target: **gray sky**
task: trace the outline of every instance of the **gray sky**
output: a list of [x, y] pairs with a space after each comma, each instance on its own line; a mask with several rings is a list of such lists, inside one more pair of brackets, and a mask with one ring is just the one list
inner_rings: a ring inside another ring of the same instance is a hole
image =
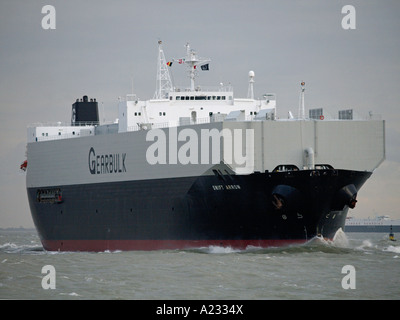
[[[249, 70], [255, 70], [255, 94], [258, 98], [268, 91], [277, 94], [278, 115], [284, 118], [289, 110], [297, 113], [300, 82], [306, 81], [306, 108], [322, 107], [333, 114], [342, 109], [351, 108], [361, 116], [367, 116], [370, 111], [386, 119], [386, 160], [374, 173], [359, 193], [357, 207], [350, 213], [355, 217], [364, 217], [387, 214], [394, 218], [400, 218], [400, 114], [398, 110], [400, 98], [400, 0], [375, 1], [369, 0], [336, 1], [328, 0], [297, 1], [281, 0], [204, 0], [200, 1], [182, 0], [165, 1], [161, 0], [133, 1], [124, 0], [46, 1], [1, 0], [0, 5], [0, 109], [1, 129], [0, 152], [0, 227], [33, 226], [25, 189], [25, 174], [20, 172], [19, 165], [25, 159], [26, 139], [26, 127], [30, 124], [40, 122], [70, 121], [72, 102], [86, 94], [99, 100], [102, 119], [113, 120], [117, 117], [117, 98], [133, 91], [143, 100], [152, 98], [155, 90], [157, 42], [161, 38], [167, 60], [185, 56], [185, 45], [188, 41], [201, 57], [211, 58], [210, 71], [199, 73], [198, 82], [204, 85], [217, 85], [221, 82], [233, 84], [236, 97], [246, 97]], [[49, 4], [56, 8], [56, 30], [45, 30], [40, 26], [43, 18], [42, 7]], [[356, 10], [356, 30], [342, 29], [342, 6], [352, 4]], [[176, 86], [188, 86], [189, 82], [182, 69], [174, 64], [172, 71]]]

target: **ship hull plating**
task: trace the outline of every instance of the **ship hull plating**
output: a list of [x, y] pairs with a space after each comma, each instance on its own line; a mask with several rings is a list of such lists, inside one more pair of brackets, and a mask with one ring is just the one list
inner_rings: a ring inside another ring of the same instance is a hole
[[217, 245], [243, 249], [250, 245], [260, 247], [276, 246], [304, 242], [316, 236], [332, 238], [339, 228], [343, 228], [349, 206], [357, 195], [351, 194], [345, 199], [343, 190], [351, 193], [360, 188], [372, 173], [364, 171], [334, 170], [310, 170], [256, 173], [248, 175], [233, 175], [215, 171], [215, 175], [192, 177], [102, 183], [28, 188], [28, 196], [33, 219], [45, 250], [76, 251], [133, 250], [179, 249]]

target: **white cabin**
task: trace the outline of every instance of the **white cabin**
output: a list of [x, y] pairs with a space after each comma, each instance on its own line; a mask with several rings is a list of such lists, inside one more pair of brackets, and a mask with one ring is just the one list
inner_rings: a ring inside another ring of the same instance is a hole
[[205, 88], [195, 85], [195, 79], [197, 66], [202, 67], [211, 60], [198, 58], [197, 54], [187, 45], [187, 54], [186, 58], [177, 59], [178, 63], [186, 63], [190, 75], [191, 83], [191, 88], [177, 88], [173, 86], [168, 68], [168, 64], [164, 56], [161, 40], [159, 43], [159, 59], [157, 77], [157, 88], [154, 96], [158, 98], [140, 102], [134, 94], [128, 95], [124, 99], [120, 98], [119, 107], [119, 132], [133, 131], [144, 129], [206, 123], [224, 120], [231, 112], [241, 112], [245, 120], [253, 120], [262, 109], [268, 109], [268, 117], [272, 120], [275, 116], [276, 101], [274, 93], [265, 95], [263, 100], [255, 100], [253, 92], [254, 72], [249, 71], [249, 98], [241, 99], [235, 99], [232, 87], [223, 85], [213, 88]]

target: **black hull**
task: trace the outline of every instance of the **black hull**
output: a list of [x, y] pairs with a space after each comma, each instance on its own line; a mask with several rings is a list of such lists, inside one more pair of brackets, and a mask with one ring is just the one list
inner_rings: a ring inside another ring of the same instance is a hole
[[[28, 195], [32, 216], [45, 250], [89, 251], [170, 249], [216, 245], [244, 248], [249, 245], [266, 246], [303, 242], [317, 236], [332, 238], [339, 228], [343, 228], [349, 206], [353, 206], [356, 193], [370, 176], [370, 171], [326, 170], [254, 173], [250, 175], [230, 175], [215, 171], [215, 175], [169, 179], [58, 186], [54, 187], [28, 188]], [[50, 199], [40, 197], [44, 193], [51, 194]], [[51, 199], [54, 189], [58, 195]]]

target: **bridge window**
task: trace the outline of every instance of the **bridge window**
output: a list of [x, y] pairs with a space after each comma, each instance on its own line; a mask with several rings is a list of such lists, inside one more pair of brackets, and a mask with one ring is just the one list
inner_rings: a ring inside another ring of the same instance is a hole
[[275, 168], [274, 168], [273, 172], [279, 172], [294, 171], [298, 171], [299, 169], [296, 165], [286, 164], [282, 164], [280, 165], [279, 165]]

